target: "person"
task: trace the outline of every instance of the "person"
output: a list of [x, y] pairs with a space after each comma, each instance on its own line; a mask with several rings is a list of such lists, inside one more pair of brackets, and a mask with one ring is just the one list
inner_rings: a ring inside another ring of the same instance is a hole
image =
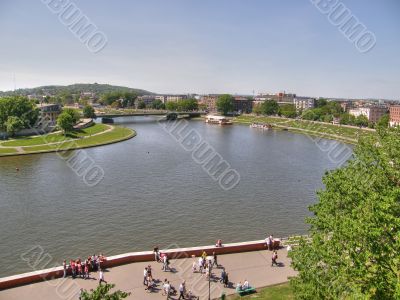
[[194, 274], [197, 270], [197, 265], [195, 261], [193, 261], [192, 267], [192, 271]]
[[155, 247], [153, 251], [154, 251], [154, 255], [155, 259], [156, 262], [160, 262], [160, 255], [158, 246], [156, 247]]
[[242, 286], [243, 290], [246, 290], [250, 288], [249, 282], [248, 282], [246, 278], [243, 284], [243, 288]]
[[225, 268], [223, 268], [221, 274], [220, 281], [222, 284], [225, 280], [226, 272], [225, 273]]
[[277, 261], [278, 257], [277, 251], [274, 251], [272, 255], [272, 261], [271, 266], [275, 266], [274, 265], [278, 266], [278, 265]]
[[267, 250], [270, 250], [271, 249], [270, 242], [271, 244], [270, 238], [271, 237], [267, 237], [265, 240]]
[[85, 263], [84, 268], [85, 275], [85, 279], [89, 279], [90, 278], [89, 275], [89, 263], [87, 263], [89, 262]]
[[148, 277], [146, 279], [146, 286], [145, 290], [148, 290], [146, 291], [151, 292], [154, 285], [154, 282], [152, 278]]
[[202, 275], [204, 266], [203, 259], [202, 257], [199, 257], [198, 263], [199, 269], [199, 271]]
[[166, 278], [164, 281], [163, 288], [163, 292], [165, 296], [166, 294], [167, 298], [168, 299], [169, 299], [171, 286], [170, 285], [168, 281], [167, 280]]
[[186, 289], [185, 285], [185, 281], [182, 281], [182, 282], [179, 287], [179, 296], [178, 300], [183, 299], [185, 299]]
[[215, 265], [218, 269], [217, 255], [215, 251], [213, 253], [213, 265]]
[[104, 274], [102, 269], [100, 269], [99, 276], [99, 284], [100, 286], [102, 282], [106, 283], [107, 285], [107, 282], [104, 278]]
[[151, 265], [148, 265], [147, 268], [147, 276], [151, 278], [152, 279], [153, 278], [152, 275], [152, 270]]
[[147, 267], [144, 268], [143, 277], [144, 275], [143, 280], [143, 285], [147, 285], [148, 270]]
[[66, 278], [67, 274], [67, 267], [66, 260], [63, 260], [63, 278]]
[[73, 280], [76, 276], [75, 260], [74, 262], [74, 260], [71, 260], [70, 263], [72, 274], [72, 275]]
[[205, 260], [207, 256], [207, 255], [206, 251], [203, 251], [202, 256], [203, 259]]
[[168, 266], [169, 262], [168, 261], [168, 256], [165, 254], [163, 258], [163, 265], [162, 269], [163, 271], [167, 271], [169, 267]]
[[76, 263], [78, 271], [79, 278], [80, 277], [82, 278], [83, 277], [82, 266], [82, 265], [79, 259], [78, 259]]
[[83, 295], [84, 291], [83, 288], [81, 288], [79, 294], [79, 298], [77, 299], [82, 300], [83, 300]]
[[236, 284], [236, 292], [238, 292], [242, 291], [242, 286], [241, 282], [240, 282]]
[[229, 274], [227, 273], [226, 272], [224, 281], [223, 284], [224, 282], [224, 287], [228, 287], [229, 285]]
[[218, 247], [222, 247], [222, 240], [220, 239], [218, 239], [215, 246]]

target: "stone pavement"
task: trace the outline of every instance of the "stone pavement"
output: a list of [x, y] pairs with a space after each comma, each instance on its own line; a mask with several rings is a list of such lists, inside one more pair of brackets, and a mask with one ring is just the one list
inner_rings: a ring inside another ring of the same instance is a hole
[[[205, 275], [192, 272], [192, 262], [199, 259], [190, 257], [170, 261], [171, 272], [163, 272], [161, 268], [162, 264], [154, 262], [138, 262], [108, 269], [104, 273], [107, 282], [116, 284], [116, 289], [133, 293], [126, 299], [166, 299], [166, 296], [162, 296], [162, 282], [166, 277], [177, 290], [182, 280], [186, 280], [186, 288], [202, 299], [208, 299], [208, 281]], [[218, 256], [218, 263], [224, 267], [229, 275], [229, 280], [233, 285], [226, 289], [219, 281], [222, 268], [213, 268], [214, 277], [211, 282], [211, 298], [218, 298], [224, 290], [227, 295], [235, 293], [234, 285], [247, 279], [252, 286], [257, 288], [280, 283], [286, 282], [288, 277], [297, 274], [290, 267], [290, 261], [287, 257], [286, 248], [278, 251], [280, 266], [271, 267], [271, 251], [259, 251], [222, 255]], [[85, 280], [78, 278], [57, 279], [0, 291], [0, 300], [20, 300], [24, 299], [35, 300], [49, 299], [54, 300], [77, 300], [80, 288], [93, 289], [98, 285], [98, 273], [91, 273], [92, 279]], [[152, 267], [153, 278], [160, 281], [155, 292], [149, 293], [143, 287], [143, 270], [149, 263]], [[170, 298], [177, 299], [178, 295]]]

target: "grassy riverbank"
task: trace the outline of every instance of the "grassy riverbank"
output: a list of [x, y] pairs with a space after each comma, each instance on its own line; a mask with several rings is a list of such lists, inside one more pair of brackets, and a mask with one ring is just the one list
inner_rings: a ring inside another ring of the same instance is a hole
[[94, 126], [74, 132], [66, 136], [60, 133], [53, 133], [39, 136], [20, 138], [0, 143], [0, 156], [19, 155], [41, 153], [70, 150], [93, 147], [97, 146], [110, 144], [129, 139], [135, 136], [136, 132], [128, 128], [101, 124], [95, 124]]
[[290, 283], [284, 283], [286, 284], [282, 284], [264, 288], [259, 290], [258, 292], [247, 296], [242, 297], [238, 296], [234, 296], [227, 299], [237, 300], [242, 299], [244, 300], [249, 299], [270, 300], [289, 300], [294, 299], [294, 296], [289, 284]]
[[375, 134], [376, 131], [355, 127], [335, 125], [327, 123], [315, 122], [303, 120], [299, 120], [284, 118], [265, 116], [242, 115], [233, 119], [234, 123], [246, 124], [250, 124], [254, 122], [272, 124], [277, 129], [286, 130], [313, 136], [317, 136], [330, 139], [339, 140], [348, 143], [356, 144], [360, 137]]

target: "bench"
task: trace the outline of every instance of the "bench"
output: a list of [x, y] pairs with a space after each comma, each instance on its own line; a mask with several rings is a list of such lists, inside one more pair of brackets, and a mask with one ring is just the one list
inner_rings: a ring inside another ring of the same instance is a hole
[[243, 296], [257, 292], [256, 291], [256, 289], [252, 287], [249, 288], [244, 290], [237, 291], [239, 292], [237, 293], [241, 296]]

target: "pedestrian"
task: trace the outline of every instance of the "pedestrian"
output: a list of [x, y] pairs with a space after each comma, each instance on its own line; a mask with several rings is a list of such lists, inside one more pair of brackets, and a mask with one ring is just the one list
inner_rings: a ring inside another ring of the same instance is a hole
[[273, 235], [270, 235], [269, 238], [269, 249], [270, 251], [274, 250], [274, 245], [273, 244], [274, 242]]
[[66, 278], [67, 274], [67, 267], [66, 260], [63, 260], [63, 278]]
[[72, 275], [73, 280], [76, 276], [75, 260], [74, 262], [74, 260], [71, 260], [70, 263], [72, 274]]
[[182, 282], [179, 287], [179, 296], [178, 300], [183, 299], [185, 299], [186, 289], [185, 285], [185, 281], [182, 281]]
[[163, 258], [163, 265], [162, 269], [163, 271], [167, 271], [169, 267], [168, 266], [169, 263], [167, 255], [165, 254]]
[[220, 281], [222, 284], [225, 280], [226, 275], [225, 268], [223, 268], [221, 274]]
[[227, 273], [226, 272], [224, 281], [223, 284], [224, 282], [224, 287], [228, 287], [229, 285], [229, 274]]
[[218, 269], [217, 255], [215, 251], [213, 253], [213, 265], [215, 265]]
[[278, 266], [278, 265], [277, 261], [278, 257], [277, 251], [274, 251], [272, 255], [272, 260], [271, 267], [275, 265]]
[[107, 282], [104, 277], [104, 274], [102, 269], [100, 269], [99, 276], [99, 284], [100, 286], [102, 282], [103, 282], [107, 284]]
[[144, 278], [143, 276], [143, 285], [147, 285], [148, 270], [146, 266], [143, 273]]
[[160, 262], [160, 255], [158, 246], [154, 247], [154, 251], [153, 249], [155, 260], [156, 262]]
[[85, 279], [89, 279], [90, 278], [89, 275], [89, 263], [87, 263], [89, 262], [85, 263], [84, 268], [85, 275]]

